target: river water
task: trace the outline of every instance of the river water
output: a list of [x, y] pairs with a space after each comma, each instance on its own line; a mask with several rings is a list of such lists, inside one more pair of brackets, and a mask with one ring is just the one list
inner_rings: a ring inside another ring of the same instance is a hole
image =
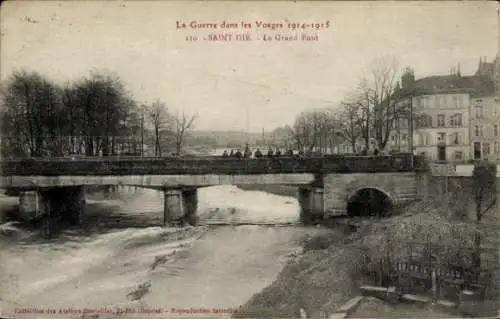
[[[300, 246], [305, 237], [330, 230], [293, 225], [299, 219], [299, 208], [296, 199], [254, 191], [243, 191], [234, 186], [219, 186], [198, 189], [199, 202], [198, 213], [202, 224], [232, 223], [275, 223], [273, 227], [258, 225], [235, 226], [202, 225], [195, 227], [173, 228], [161, 228], [163, 201], [161, 192], [143, 189], [123, 191], [117, 200], [101, 199], [88, 200], [87, 231], [72, 229], [65, 230], [58, 239], [48, 242], [38, 239], [22, 239], [32, 234], [25, 231], [18, 230], [19, 239], [2, 246], [0, 272], [3, 278], [1, 285], [0, 306], [3, 314], [10, 314], [23, 308], [30, 313], [14, 314], [17, 318], [70, 318], [69, 314], [48, 314], [49, 308], [57, 312], [61, 309], [71, 310], [76, 314], [85, 308], [97, 311], [105, 318], [104, 314], [127, 308], [129, 312], [147, 309], [161, 313], [135, 313], [132, 317], [174, 317], [181, 311], [193, 308], [192, 312], [214, 315], [214, 309], [220, 309], [216, 316], [222, 316], [245, 302], [254, 294], [273, 282], [287, 261], [300, 253]], [[150, 287], [142, 289], [144, 293], [138, 301], [132, 296], [140, 297], [138, 286], [147, 282]], [[3, 225], [15, 229], [15, 226]]]

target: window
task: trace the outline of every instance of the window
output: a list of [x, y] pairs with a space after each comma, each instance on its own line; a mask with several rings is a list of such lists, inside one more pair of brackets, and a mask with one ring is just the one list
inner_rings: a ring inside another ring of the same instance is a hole
[[402, 134], [402, 139], [401, 137], [402, 141], [406, 141], [407, 137], [407, 134]]
[[494, 145], [495, 152], [496, 154], [500, 154], [500, 142], [495, 142], [495, 147]]
[[432, 118], [430, 115], [424, 114], [417, 118], [417, 127], [424, 128], [432, 127]]
[[437, 126], [441, 127], [445, 126], [445, 115], [443, 114], [438, 114], [437, 117]]
[[453, 95], [452, 98], [452, 103], [453, 107], [457, 107], [458, 105], [458, 99], [457, 95]]
[[480, 137], [481, 136], [480, 127], [479, 125], [475, 125], [475, 135], [476, 137]]
[[444, 107], [446, 107], [446, 96], [440, 96], [440, 105]]
[[429, 145], [430, 143], [430, 137], [428, 133], [424, 133], [423, 136], [424, 140], [423, 138], [423, 144], [425, 145]]
[[455, 161], [456, 160], [463, 160], [463, 152], [461, 151], [456, 151], [454, 154]]
[[453, 126], [462, 126], [462, 114], [458, 113], [457, 113], [453, 115], [450, 120], [450, 125]]
[[490, 155], [490, 144], [488, 143], [483, 143], [483, 151], [482, 149], [483, 156], [487, 156]]
[[492, 125], [485, 125], [484, 127], [485, 131], [483, 131], [484, 137], [491, 138], [493, 137], [493, 129]]
[[406, 118], [401, 118], [399, 122], [399, 128], [404, 129], [408, 128], [408, 119]]
[[451, 139], [450, 144], [454, 145], [458, 145], [462, 144], [462, 141], [461, 134], [457, 132], [450, 135]]
[[421, 97], [417, 97], [414, 99], [414, 103], [417, 108], [419, 108], [423, 106], [422, 104], [422, 100]]
[[499, 135], [499, 125], [497, 124], [495, 124], [493, 128], [493, 135], [494, 137], [498, 137]]
[[496, 105], [492, 103], [491, 106], [491, 114], [493, 118], [496, 118], [497, 114], [497, 109], [496, 111], [497, 106]]
[[420, 133], [422, 134], [419, 134], [419, 141], [420, 145], [425, 146], [429, 144], [428, 139], [428, 134], [424, 133]]
[[424, 96], [423, 98], [422, 96], [422, 104], [424, 108], [426, 108], [430, 107], [429, 102], [428, 96]]
[[482, 105], [476, 105], [475, 108], [475, 117], [478, 118], [482, 118], [483, 116], [483, 109]]
[[439, 133], [438, 134], [438, 142], [445, 142], [446, 140], [446, 133], [442, 132], [441, 132]]

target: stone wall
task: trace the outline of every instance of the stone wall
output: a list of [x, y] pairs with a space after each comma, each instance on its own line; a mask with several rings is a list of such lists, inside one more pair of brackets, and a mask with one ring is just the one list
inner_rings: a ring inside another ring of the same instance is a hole
[[324, 201], [325, 213], [328, 215], [342, 215], [346, 213], [348, 199], [358, 191], [365, 188], [371, 188], [379, 190], [386, 194], [391, 200], [394, 206], [396, 206], [411, 202], [419, 198], [418, 191], [422, 188], [421, 175], [418, 173], [374, 173], [370, 174], [329, 174], [324, 177]]
[[299, 173], [295, 174], [272, 174], [250, 175], [243, 174], [225, 175], [214, 174], [196, 175], [141, 175], [119, 176], [6, 176], [0, 176], [0, 187], [5, 188], [33, 188], [42, 187], [65, 186], [96, 185], [126, 185], [146, 187], [174, 187], [193, 186], [234, 185], [257, 184], [306, 185], [312, 183], [315, 179], [314, 174], [310, 173]]

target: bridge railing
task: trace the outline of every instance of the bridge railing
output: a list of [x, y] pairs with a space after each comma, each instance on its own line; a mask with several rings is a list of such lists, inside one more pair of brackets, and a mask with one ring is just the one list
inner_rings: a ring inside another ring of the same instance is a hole
[[425, 162], [418, 157], [404, 154], [395, 156], [343, 156], [335, 155], [311, 157], [288, 157], [284, 156], [271, 158], [245, 159], [214, 157], [193, 157], [137, 158], [116, 158], [64, 159], [36, 159], [6, 160], [2, 161], [2, 175], [6, 176], [15, 175], [42, 175], [47, 176], [70, 175], [164, 175], [187, 174], [234, 174], [323, 173], [331, 172], [346, 173], [379, 172], [392, 172], [411, 171], [425, 168]]

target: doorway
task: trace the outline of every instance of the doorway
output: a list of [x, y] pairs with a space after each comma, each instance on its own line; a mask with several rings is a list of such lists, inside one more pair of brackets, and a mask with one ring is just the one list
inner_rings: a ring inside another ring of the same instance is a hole
[[442, 143], [441, 142], [438, 146], [438, 160], [441, 161], [446, 161], [447, 158], [446, 153], [446, 144]]
[[481, 143], [479, 142], [474, 142], [474, 148], [473, 146], [474, 152], [474, 159], [481, 159]]

